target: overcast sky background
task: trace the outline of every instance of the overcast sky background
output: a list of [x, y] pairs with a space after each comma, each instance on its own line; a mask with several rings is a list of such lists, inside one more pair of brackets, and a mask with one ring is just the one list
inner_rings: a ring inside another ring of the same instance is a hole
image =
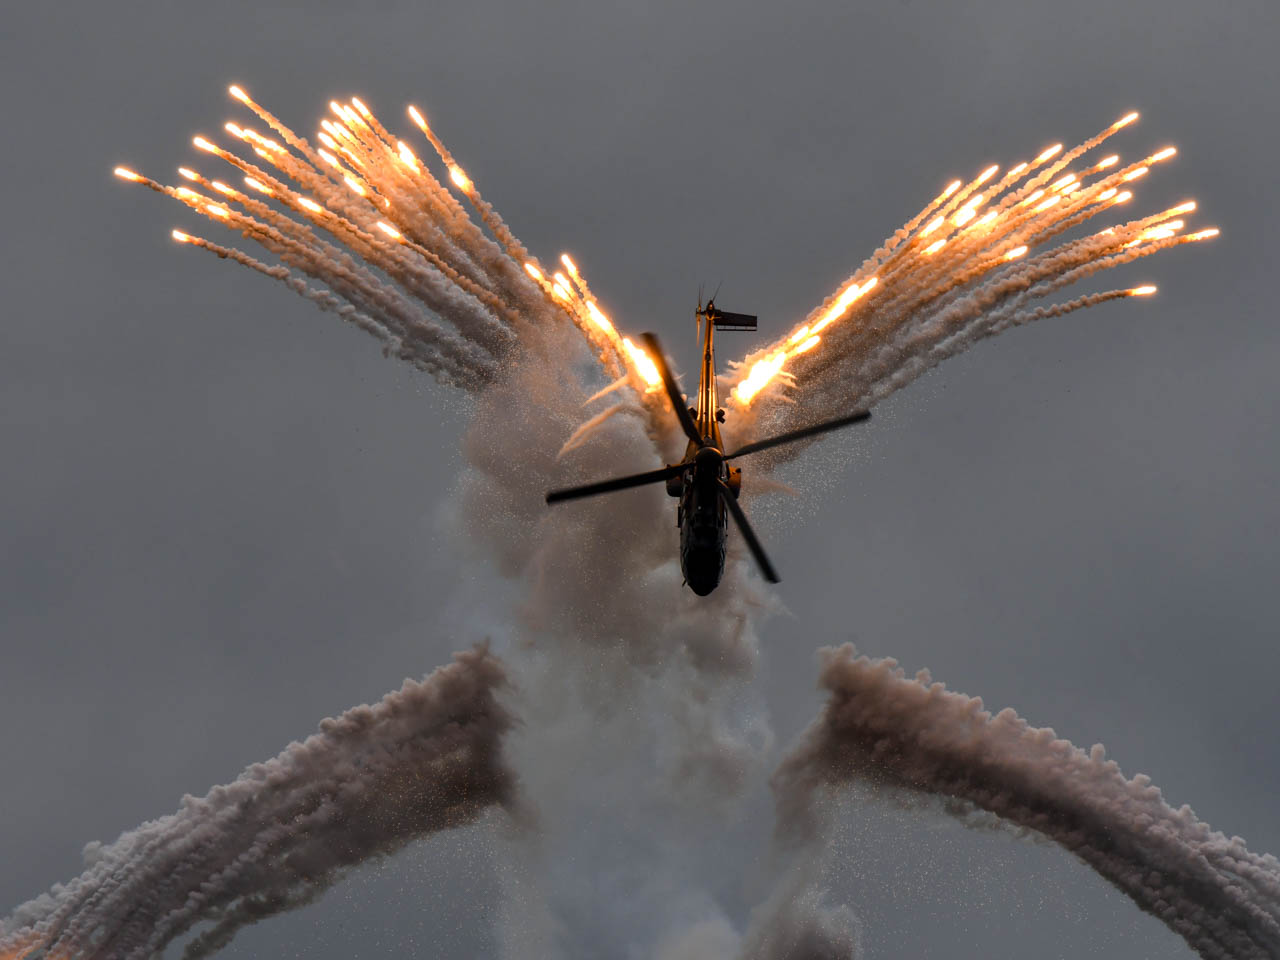
[[[759, 313], [762, 334], [721, 339], [721, 360], [742, 354], [798, 320], [948, 180], [1084, 139], [1132, 108], [1144, 121], [1114, 142], [1125, 159], [1176, 142], [1180, 156], [1141, 182], [1135, 209], [1150, 213], [1192, 195], [1222, 238], [1126, 266], [1105, 285], [1160, 284], [1160, 294], [1017, 330], [951, 361], [884, 404], [869, 427], [830, 442], [788, 475], [804, 493], [801, 508], [758, 512], [789, 613], [765, 623], [758, 684], [784, 745], [816, 714], [814, 648], [848, 640], [1087, 745], [1100, 740], [1128, 773], [1147, 772], [1171, 800], [1260, 851], [1280, 852], [1278, 650], [1280, 338], [1275, 321], [1278, 6], [1274, 3], [903, 3], [681, 4], [309, 4], [267, 11], [254, 4], [24, 5], [7, 13], [0, 54], [6, 96], [0, 436], [0, 913], [79, 871], [83, 843], [110, 839], [312, 731], [316, 721], [425, 673], [482, 633], [466, 603], [497, 578], [491, 568], [459, 563], [447, 520], [467, 404], [274, 283], [170, 242], [171, 226], [204, 226], [178, 206], [112, 179], [121, 162], [168, 181], [194, 154], [189, 137], [238, 115], [224, 88], [236, 81], [298, 130], [311, 133], [330, 97], [357, 94], [400, 131], [405, 103], [416, 102], [518, 235], [545, 260], [569, 249], [620, 326], [660, 331], [685, 370], [695, 365], [690, 316], [699, 282], [720, 283], [724, 308]], [[962, 830], [944, 818], [852, 804], [837, 891], [863, 918], [869, 956], [1190, 957], [1183, 943], [1059, 850]], [[496, 891], [484, 828], [429, 841], [347, 880], [314, 906], [247, 931], [224, 956], [390, 957], [487, 955]], [[724, 825], [725, 850], [764, 852], [772, 818], [764, 785], [739, 822]], [[722, 908], [739, 920], [754, 902], [752, 890], [725, 880]], [[628, 944], [604, 943], [600, 956], [627, 956]]]

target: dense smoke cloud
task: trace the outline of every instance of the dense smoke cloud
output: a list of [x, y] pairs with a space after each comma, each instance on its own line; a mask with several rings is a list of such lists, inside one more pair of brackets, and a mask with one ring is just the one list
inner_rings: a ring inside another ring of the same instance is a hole
[[1280, 955], [1280, 860], [1250, 852], [1242, 839], [1221, 834], [1196, 818], [1190, 807], [1172, 808], [1145, 775], [1127, 779], [1099, 744], [1087, 752], [1055, 736], [1052, 730], [1033, 728], [1007, 708], [992, 716], [978, 699], [948, 691], [925, 672], [909, 679], [893, 660], [869, 660], [847, 646], [823, 651], [820, 684], [831, 695], [823, 712], [781, 764], [774, 778], [781, 833], [810, 843], [820, 826], [813, 809], [822, 788], [867, 778], [889, 789], [937, 795], [959, 801], [948, 809], [962, 814], [977, 808], [1045, 836], [1072, 852], [1181, 936], [1206, 959], [1265, 960]]
[[225, 945], [244, 924], [312, 901], [354, 865], [396, 851], [417, 837], [473, 822], [488, 809], [515, 803], [515, 780], [504, 759], [503, 742], [514, 721], [496, 697], [507, 681], [503, 666], [486, 648], [455, 654], [455, 662], [418, 681], [409, 681], [373, 706], [360, 706], [320, 723], [319, 731], [201, 798], [187, 796], [176, 813], [142, 825], [110, 844], [91, 843], [85, 850], [86, 869], [81, 876], [18, 908], [0, 929], [0, 956], [75, 957], [79, 960], [125, 960], [150, 958], [201, 922], [212, 923], [188, 944], [184, 957], [206, 957]]

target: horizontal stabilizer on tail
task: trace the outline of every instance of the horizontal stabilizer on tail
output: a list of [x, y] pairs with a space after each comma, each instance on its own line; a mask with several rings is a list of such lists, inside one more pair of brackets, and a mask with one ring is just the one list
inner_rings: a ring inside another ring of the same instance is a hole
[[757, 331], [757, 316], [723, 311], [717, 308], [712, 315], [715, 328], [722, 331]]

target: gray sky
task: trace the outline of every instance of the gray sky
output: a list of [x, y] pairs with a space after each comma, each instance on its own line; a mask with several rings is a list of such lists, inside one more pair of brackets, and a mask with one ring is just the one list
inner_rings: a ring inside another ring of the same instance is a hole
[[[1086, 745], [1101, 740], [1127, 772], [1148, 772], [1170, 800], [1261, 851], [1280, 851], [1277, 616], [1280, 343], [1269, 288], [1277, 256], [1275, 170], [1278, 9], [1272, 2], [880, 5], [597, 5], [385, 4], [377, 13], [318, 3], [267, 12], [251, 4], [30, 6], [8, 13], [0, 53], [6, 91], [4, 283], [10, 305], [0, 326], [0, 537], [0, 912], [79, 872], [79, 848], [162, 814], [310, 731], [317, 720], [424, 673], [483, 632], [466, 604], [496, 578], [484, 565], [458, 564], [448, 521], [466, 405], [421, 375], [381, 357], [376, 343], [261, 278], [172, 244], [167, 231], [195, 218], [109, 176], [118, 161], [165, 179], [194, 155], [188, 139], [236, 115], [224, 87], [238, 81], [295, 128], [310, 132], [331, 96], [357, 94], [399, 129], [404, 103], [416, 102], [520, 237], [545, 259], [570, 249], [621, 326], [660, 331], [687, 369], [693, 365], [688, 317], [700, 282], [723, 282], [722, 305], [756, 313], [771, 334], [798, 320], [949, 179], [1020, 159], [1059, 139], [1075, 144], [1133, 107], [1144, 121], [1115, 142], [1125, 158], [1174, 142], [1180, 157], [1140, 185], [1144, 212], [1194, 196], [1222, 239], [1127, 266], [1117, 285], [1157, 282], [1161, 294], [1018, 330], [946, 364], [884, 405], [870, 428], [833, 441], [790, 471], [802, 505], [760, 513], [760, 530], [785, 580], [777, 593], [790, 612], [765, 623], [758, 686], [784, 743], [816, 713], [814, 647], [848, 639]], [[873, 804], [852, 804], [836, 892], [862, 916], [870, 956], [1183, 957], [1183, 944], [1063, 853]], [[226, 956], [468, 956], [484, 950], [497, 892], [482, 830], [433, 840], [353, 877], [312, 907], [245, 932]], [[723, 838], [734, 862], [764, 854], [771, 817], [763, 785]], [[736, 920], [760, 892], [723, 875], [708, 882]], [[721, 340], [725, 360], [757, 342]], [[605, 943], [602, 956], [627, 956], [628, 943]]]

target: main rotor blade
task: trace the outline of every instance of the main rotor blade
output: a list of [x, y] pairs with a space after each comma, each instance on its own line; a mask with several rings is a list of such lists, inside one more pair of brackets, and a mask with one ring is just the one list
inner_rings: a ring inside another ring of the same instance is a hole
[[703, 446], [705, 441], [700, 435], [687, 408], [683, 397], [668, 367], [664, 354], [656, 336], [651, 333], [642, 333], [641, 338], [661, 377], [669, 399], [682, 428], [691, 441], [699, 447]]
[[769, 583], [779, 583], [780, 579], [770, 562], [739, 504], [728, 486], [723, 480], [718, 480], [718, 491], [761, 570], [764, 577]]
[[545, 499], [548, 504], [600, 494], [665, 480], [681, 473], [687, 468], [687, 464], [677, 464], [654, 471], [611, 479], [577, 487], [563, 489], [547, 492]]
[[869, 419], [871, 415], [870, 411], [863, 410], [854, 414], [748, 444], [728, 455], [723, 459], [727, 460], [802, 439]]

